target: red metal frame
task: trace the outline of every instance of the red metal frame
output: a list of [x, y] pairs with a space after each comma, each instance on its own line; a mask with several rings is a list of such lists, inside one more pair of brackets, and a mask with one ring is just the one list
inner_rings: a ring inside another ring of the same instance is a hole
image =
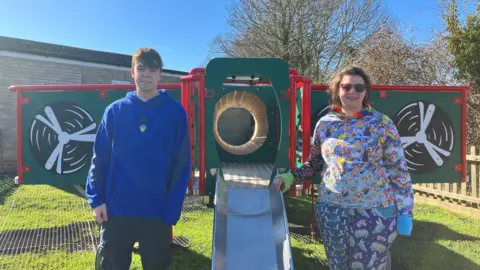
[[205, 85], [205, 77], [201, 75], [200, 80], [198, 87], [199, 111], [200, 118], [199, 116], [199, 136], [201, 148], [200, 149], [200, 165], [201, 169], [200, 171], [199, 192], [202, 197], [205, 193], [206, 189], [206, 144], [205, 114], [206, 116], [205, 107], [205, 96], [206, 92]]
[[[197, 68], [190, 71], [189, 75], [181, 77], [182, 83], [185, 83], [185, 89], [189, 89], [188, 100], [186, 103], [188, 103], [190, 113], [189, 116], [189, 124], [190, 136], [192, 144], [192, 156], [195, 156], [195, 144], [197, 144], [196, 135], [196, 128], [198, 128], [199, 132], [198, 138], [199, 156], [199, 195], [204, 197], [206, 188], [206, 165], [205, 156], [206, 152], [205, 129], [205, 79], [204, 75], [205, 69], [203, 68]], [[199, 119], [198, 120], [198, 127], [193, 128], [195, 121], [195, 108], [191, 98], [191, 97], [197, 93]]]
[[[23, 161], [23, 143], [22, 132], [23, 104], [28, 104], [29, 100], [22, 96], [23, 92], [35, 92], [44, 91], [49, 92], [56, 91], [60, 92], [71, 91], [100, 91], [100, 97], [103, 97], [107, 90], [132, 90], [137, 87], [133, 84], [92, 84], [70, 85], [62, 85], [32, 85], [10, 86], [9, 89], [10, 92], [16, 92], [16, 99], [17, 105], [16, 109], [17, 137], [17, 159], [18, 181], [19, 185], [24, 183], [24, 173], [30, 172], [30, 167], [25, 165]], [[181, 90], [181, 84], [158, 84], [157, 89]]]
[[[302, 147], [302, 163], [306, 162], [307, 159], [310, 154], [310, 139], [311, 135], [310, 133], [311, 117], [310, 113], [311, 107], [311, 80], [304, 82], [298, 84], [297, 87], [303, 87], [302, 96], [302, 111], [301, 115], [302, 115], [301, 119], [302, 123], [302, 145], [308, 145], [308, 147]], [[308, 179], [303, 186], [302, 193], [305, 194], [306, 189], [310, 188], [311, 183]]]
[[[304, 163], [310, 154], [310, 125], [311, 119], [310, 115], [311, 105], [311, 86], [312, 80], [311, 78], [298, 76], [297, 72], [293, 70], [290, 71], [291, 79], [291, 93], [295, 93], [291, 96], [290, 119], [291, 119], [290, 132], [294, 135], [290, 137], [290, 152], [293, 158], [290, 158], [290, 162], [291, 170], [296, 168], [296, 92], [302, 87], [301, 124], [302, 122], [302, 163]], [[313, 185], [311, 185], [311, 180], [306, 180], [302, 186], [302, 195], [305, 195], [306, 190], [311, 187], [311, 207], [310, 224], [311, 236], [315, 237], [315, 199]], [[290, 192], [290, 196], [296, 196], [296, 187], [292, 186]], [[293, 104], [293, 110], [292, 107], [292, 102]]]
[[[289, 153], [290, 169], [296, 169], [296, 102], [297, 84], [296, 80], [300, 77], [297, 75], [292, 75], [291, 71], [290, 80], [290, 86], [288, 98], [290, 98], [289, 109], [289, 115], [290, 113], [289, 122]], [[291, 185], [289, 196], [296, 196], [296, 189], [295, 185]]]
[[23, 184], [23, 176], [24, 172], [23, 159], [23, 152], [22, 127], [22, 91], [17, 91], [16, 95], [17, 101], [16, 115], [17, 117], [17, 155], [18, 177], [18, 182], [19, 184]]
[[[194, 146], [194, 139], [192, 131], [192, 114], [191, 97], [190, 99], [191, 94], [191, 90], [188, 86], [187, 82], [183, 81], [181, 83], [181, 102], [186, 112], [187, 117], [188, 131], [189, 136], [190, 140], [191, 162], [192, 165], [195, 164], [195, 160], [194, 149], [192, 146]], [[191, 195], [193, 194], [192, 181], [194, 175], [194, 171], [192, 169], [190, 175], [190, 180], [188, 183], [188, 194]]]
[[[460, 138], [461, 142], [462, 142], [460, 151], [461, 159], [461, 164], [459, 164], [461, 168], [461, 182], [466, 182], [467, 161], [466, 158], [466, 144], [464, 143], [467, 139], [467, 126], [466, 122], [467, 118], [467, 97], [468, 93], [472, 91], [472, 88], [467, 86], [427, 86], [405, 85], [386, 85], [376, 84], [372, 86], [372, 90], [376, 91], [380, 91], [381, 98], [386, 98], [388, 91], [417, 92], [454, 92], [461, 93], [461, 98], [457, 98], [454, 102], [457, 104], [461, 104], [461, 125]], [[311, 88], [312, 91], [323, 91], [327, 90], [330, 86], [323, 84], [318, 85], [312, 85]]]
[[[22, 130], [21, 122], [22, 116], [22, 105], [29, 102], [22, 96], [22, 92], [45, 91], [86, 91], [91, 90], [100, 92], [101, 97], [105, 96], [106, 91], [135, 89], [135, 84], [84, 84], [82, 85], [33, 85], [11, 86], [9, 90], [17, 93], [17, 133], [18, 141], [17, 145], [18, 157], [18, 171], [19, 183], [23, 184], [23, 173], [29, 171], [29, 167], [23, 165]], [[158, 84], [156, 87], [166, 89], [181, 89], [182, 93], [182, 104], [187, 111], [190, 120], [194, 112], [189, 96], [193, 95], [192, 82], [195, 81], [199, 82], [198, 88], [203, 90], [198, 92], [199, 110], [200, 118], [199, 128], [200, 154], [200, 184], [201, 193], [203, 196], [205, 189], [205, 148], [204, 120], [205, 112], [204, 106], [205, 90], [204, 68], [195, 68], [190, 71], [189, 76], [185, 76], [181, 77], [182, 83], [164, 84]], [[372, 89], [376, 91], [381, 91], [382, 97], [386, 97], [386, 91], [421, 91], [444, 92], [462, 92], [461, 101], [456, 101], [462, 105], [461, 118], [462, 123], [461, 136], [461, 141], [466, 141], [466, 128], [467, 110], [466, 106], [467, 92], [471, 91], [471, 87], [459, 86], [424, 86], [402, 85], [373, 85]], [[305, 86], [310, 84], [311, 79], [299, 76], [295, 70], [290, 69], [290, 85], [289, 98], [291, 98], [290, 106], [289, 110], [291, 115], [295, 115], [296, 105], [296, 98], [297, 84], [303, 82]], [[290, 147], [289, 151], [290, 159], [290, 165], [293, 170], [296, 166], [295, 161], [296, 132], [295, 127], [295, 118], [292, 116], [289, 124], [290, 142]], [[303, 94], [302, 115], [310, 115], [310, 92], [305, 88]], [[303, 147], [302, 154], [303, 155], [302, 162], [308, 156], [310, 148], [309, 142], [310, 142], [309, 130], [308, 128], [303, 131], [303, 143], [308, 147]], [[462, 182], [466, 182], [466, 146], [462, 145], [461, 151], [462, 159]], [[320, 85], [317, 84], [310, 87], [310, 91], [318, 91], [327, 90], [329, 86], [324, 84]], [[302, 117], [302, 126], [309, 127], [310, 117]], [[270, 82], [255, 82], [252, 84], [270, 84]], [[303, 192], [311, 184], [307, 182], [303, 188]], [[195, 139], [193, 130], [190, 134], [192, 141]], [[226, 80], [225, 83], [231, 83], [231, 81]], [[234, 83], [242, 83], [240, 80]], [[295, 88], [295, 92], [290, 90]]]
[[[300, 84], [299, 86], [303, 87], [302, 96], [302, 153], [302, 163], [305, 163], [310, 154], [310, 146], [311, 142], [310, 140], [311, 136], [310, 132], [311, 118], [311, 79]], [[306, 190], [310, 188], [311, 204], [310, 228], [312, 237], [316, 236], [315, 235], [315, 199], [314, 188], [309, 178], [303, 185], [302, 190], [302, 194], [305, 196]]]
[[[305, 110], [310, 109], [310, 87], [312, 80], [311, 78], [299, 76], [296, 70], [290, 69], [290, 88], [289, 92], [290, 104], [289, 111], [290, 115], [289, 132], [289, 147], [290, 169], [296, 169], [296, 146], [297, 142], [296, 133], [296, 99], [297, 91], [299, 91], [300, 87], [303, 87], [302, 96], [302, 117], [301, 119], [303, 128], [305, 124], [310, 123], [310, 113]], [[302, 162], [305, 162], [306, 156], [308, 158], [309, 148], [302, 147]], [[302, 194], [305, 194], [305, 189], [311, 185], [309, 180], [302, 185]], [[292, 186], [289, 192], [290, 197], [296, 196], [295, 186]], [[302, 132], [302, 141], [305, 145], [305, 137], [310, 135], [309, 129], [307, 133]], [[306, 142], [309, 144], [309, 136]]]

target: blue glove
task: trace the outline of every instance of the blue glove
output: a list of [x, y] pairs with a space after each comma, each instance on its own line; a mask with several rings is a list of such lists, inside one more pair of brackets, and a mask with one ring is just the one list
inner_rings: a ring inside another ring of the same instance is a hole
[[397, 228], [399, 235], [410, 236], [411, 234], [412, 229], [413, 225], [412, 217], [410, 216], [409, 216], [402, 215], [397, 217]]

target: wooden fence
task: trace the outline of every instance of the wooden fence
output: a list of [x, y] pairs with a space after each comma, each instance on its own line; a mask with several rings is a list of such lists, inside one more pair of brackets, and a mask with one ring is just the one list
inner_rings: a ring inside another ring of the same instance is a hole
[[3, 172], [4, 171], [4, 167], [3, 152], [4, 154], [3, 149], [3, 137], [1, 129], [0, 131], [0, 172]]
[[418, 184], [414, 185], [415, 192], [423, 194], [430, 195], [438, 199], [456, 201], [460, 203], [475, 206], [475, 208], [480, 208], [480, 193], [479, 186], [480, 188], [479, 178], [480, 174], [479, 170], [480, 166], [480, 155], [477, 155], [477, 150], [475, 146], [471, 146], [467, 151], [468, 152], [467, 157], [467, 177], [465, 183], [441, 184]]

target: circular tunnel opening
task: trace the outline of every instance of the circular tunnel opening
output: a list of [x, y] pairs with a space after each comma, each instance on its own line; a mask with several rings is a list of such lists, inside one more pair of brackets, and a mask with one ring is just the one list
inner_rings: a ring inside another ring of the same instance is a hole
[[233, 146], [240, 146], [245, 144], [252, 139], [256, 126], [254, 118], [252, 114], [247, 110], [241, 107], [232, 107], [227, 109], [219, 116], [218, 121], [218, 128], [219, 137], [226, 143]]
[[253, 153], [261, 147], [267, 138], [268, 130], [268, 124], [266, 106], [259, 97], [252, 93], [247, 91], [234, 91], [227, 94], [220, 99], [215, 106], [213, 131], [214, 137], [219, 146], [229, 153], [237, 155], [245, 155]]

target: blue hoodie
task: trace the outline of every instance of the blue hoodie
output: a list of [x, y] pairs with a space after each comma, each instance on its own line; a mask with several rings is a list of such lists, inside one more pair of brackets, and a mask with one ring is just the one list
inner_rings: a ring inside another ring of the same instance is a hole
[[106, 109], [98, 129], [94, 146], [94, 151], [86, 185], [86, 196], [91, 207], [95, 208], [105, 203], [107, 207], [107, 216], [128, 216], [160, 218], [167, 224], [175, 225], [180, 217], [191, 170], [190, 153], [190, 144], [186, 112], [179, 102], [172, 99], [166, 91], [159, 91], [159, 95], [149, 100], [144, 101], [138, 98], [135, 92], [129, 92], [127, 96], [110, 104]]

